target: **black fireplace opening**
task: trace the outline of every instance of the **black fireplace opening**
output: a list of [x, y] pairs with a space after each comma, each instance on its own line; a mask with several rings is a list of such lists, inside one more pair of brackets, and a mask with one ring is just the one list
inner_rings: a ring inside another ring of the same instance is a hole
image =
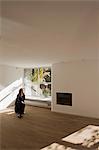
[[63, 93], [57, 92], [56, 94], [56, 98], [57, 104], [63, 105], [67, 105], [72, 106], [72, 93]]

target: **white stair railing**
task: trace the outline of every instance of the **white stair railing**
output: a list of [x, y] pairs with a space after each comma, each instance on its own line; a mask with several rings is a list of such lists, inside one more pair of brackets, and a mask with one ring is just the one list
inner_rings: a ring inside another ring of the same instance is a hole
[[0, 110], [2, 110], [6, 108], [15, 100], [17, 95], [20, 88], [22, 88], [23, 85], [23, 81], [21, 77], [19, 80], [17, 80], [5, 88], [1, 91], [0, 92]]

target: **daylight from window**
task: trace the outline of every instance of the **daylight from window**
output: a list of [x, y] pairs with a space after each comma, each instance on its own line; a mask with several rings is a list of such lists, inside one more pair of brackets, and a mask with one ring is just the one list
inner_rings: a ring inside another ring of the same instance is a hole
[[23, 85], [23, 80], [21, 77], [20, 79], [15, 81], [1, 91], [0, 92], [0, 111], [8, 107], [16, 98], [17, 94], [19, 90]]
[[26, 97], [28, 98], [40, 100], [51, 100], [51, 67], [40, 67], [40, 68], [24, 69], [24, 84]]

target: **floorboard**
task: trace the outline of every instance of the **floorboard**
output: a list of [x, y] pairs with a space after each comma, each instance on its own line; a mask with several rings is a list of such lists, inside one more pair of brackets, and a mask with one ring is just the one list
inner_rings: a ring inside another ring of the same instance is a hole
[[[13, 112], [8, 114], [7, 112], [3, 113], [0, 113], [0, 150], [39, 150], [42, 148], [55, 142], [62, 144], [66, 146], [71, 146], [75, 147], [79, 150], [87, 150], [87, 148], [82, 147], [68, 143], [62, 141], [61, 139], [78, 130], [90, 124], [93, 125], [99, 125], [99, 119], [89, 118], [71, 115], [52, 112], [51, 113], [50, 109], [44, 108], [35, 107], [31, 106], [26, 106], [25, 111], [24, 117], [20, 119], [16, 117], [16, 114], [14, 113]], [[94, 148], [90, 150], [94, 150], [97, 148], [93, 147]]]

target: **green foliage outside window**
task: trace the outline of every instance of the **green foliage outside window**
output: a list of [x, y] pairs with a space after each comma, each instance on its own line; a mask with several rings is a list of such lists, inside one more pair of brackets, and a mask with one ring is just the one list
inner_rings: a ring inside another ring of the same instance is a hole
[[42, 82], [43, 80], [43, 68], [39, 68], [39, 82]]
[[38, 82], [38, 69], [36, 68], [34, 69], [32, 69], [32, 71], [29, 76], [29, 79], [33, 82]]
[[38, 80], [38, 68], [35, 68], [34, 71], [32, 82], [37, 82]]
[[24, 74], [26, 79], [27, 77], [28, 83], [30, 83], [31, 87], [34, 87], [34, 91], [35, 89], [36, 93], [39, 93], [41, 90], [42, 95], [45, 97], [51, 96], [51, 68], [49, 67], [39, 67], [41, 68], [26, 69], [25, 68], [25, 72]]

